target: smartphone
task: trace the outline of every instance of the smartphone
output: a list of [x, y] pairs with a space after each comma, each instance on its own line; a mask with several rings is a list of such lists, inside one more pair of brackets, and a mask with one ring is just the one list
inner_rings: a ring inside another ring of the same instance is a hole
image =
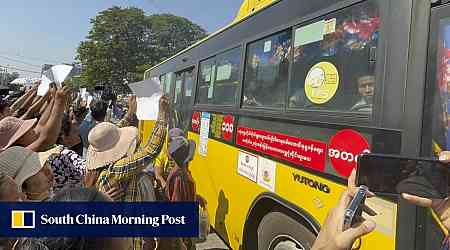
[[364, 154], [358, 158], [357, 181], [357, 185], [364, 185], [368, 187], [370, 191], [378, 195], [397, 196], [402, 193], [407, 193], [425, 198], [436, 199], [442, 199], [448, 197], [449, 187], [449, 177], [448, 164], [433, 159], [417, 158], [410, 158], [393, 155], [375, 154]]
[[368, 190], [368, 187], [367, 187], [363, 185], [359, 187], [358, 191], [354, 197], [353, 198], [345, 212], [344, 217], [344, 222], [343, 229], [346, 230], [353, 226], [356, 222], [356, 218], [361, 217], [362, 213], [363, 207]]

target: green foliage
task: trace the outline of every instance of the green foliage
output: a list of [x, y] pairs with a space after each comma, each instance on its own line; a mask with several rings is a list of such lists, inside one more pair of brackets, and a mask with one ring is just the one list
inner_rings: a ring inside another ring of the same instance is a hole
[[141, 80], [145, 71], [153, 65], [189, 46], [206, 35], [205, 30], [185, 18], [167, 14], [146, 16], [143, 10], [136, 8], [127, 8], [113, 7], [99, 13], [91, 22], [92, 26], [86, 40], [81, 42], [78, 48], [77, 60], [84, 66], [80, 81], [86, 83], [81, 85], [93, 86], [98, 85], [115, 85], [123, 83], [125, 78], [130, 82]]

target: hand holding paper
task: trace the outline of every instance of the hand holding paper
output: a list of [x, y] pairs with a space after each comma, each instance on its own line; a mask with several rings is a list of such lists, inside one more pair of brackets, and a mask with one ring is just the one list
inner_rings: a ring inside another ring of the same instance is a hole
[[143, 81], [131, 84], [129, 86], [133, 92], [136, 96], [136, 103], [137, 105], [136, 110], [136, 114], [139, 120], [156, 120], [158, 116], [159, 110], [159, 101], [162, 95], [162, 90], [159, 81], [152, 79], [148, 79]]
[[43, 75], [42, 74], [41, 81], [41, 82], [38, 88], [37, 93], [38, 96], [45, 96], [49, 90], [50, 88], [50, 83], [52, 82], [47, 76]]
[[64, 82], [71, 72], [73, 68], [73, 66], [65, 65], [56, 65], [51, 68], [54, 82], [59, 86], [57, 87], [62, 87], [62, 83]]

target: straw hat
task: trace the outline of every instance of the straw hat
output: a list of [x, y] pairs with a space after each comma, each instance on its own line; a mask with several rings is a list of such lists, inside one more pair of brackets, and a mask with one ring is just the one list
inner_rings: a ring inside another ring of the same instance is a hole
[[103, 122], [94, 127], [88, 135], [89, 146], [87, 154], [87, 170], [94, 170], [103, 167], [108, 164], [116, 162], [126, 155], [130, 147], [134, 140], [137, 140], [138, 136], [138, 130], [134, 127], [129, 127], [119, 128], [114, 124], [107, 122]]
[[49, 157], [57, 152], [58, 148], [53, 149], [46, 152], [38, 153], [32, 151], [26, 148], [20, 147], [11, 147], [0, 153], [0, 172], [4, 173], [14, 179], [21, 192], [22, 184], [29, 178], [37, 174], [45, 165]]
[[31, 129], [33, 128], [37, 121], [37, 119], [24, 120], [13, 117], [6, 117], [0, 121], [0, 152], [8, 148], [16, 142], [20, 138]]

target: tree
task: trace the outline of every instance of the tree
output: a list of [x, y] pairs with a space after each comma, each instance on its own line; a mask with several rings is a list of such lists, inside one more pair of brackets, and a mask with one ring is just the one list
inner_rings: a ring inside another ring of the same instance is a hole
[[143, 10], [136, 8], [127, 8], [113, 7], [99, 13], [95, 18], [91, 19], [92, 27], [85, 41], [81, 42], [78, 48], [77, 60], [83, 65], [81, 80], [91, 86], [100, 85], [115, 85], [122, 84], [126, 78], [129, 82], [141, 80], [144, 71], [160, 61], [190, 45], [206, 35], [205, 31], [199, 26], [184, 18], [166, 14], [160, 15], [146, 16]]
[[198, 25], [193, 23], [185, 18], [169, 14], [159, 14], [155, 15], [152, 15], [146, 18], [152, 32], [153, 37], [152, 41], [155, 47], [157, 47], [156, 53], [153, 57], [152, 65], [156, 64], [165, 59], [172, 56], [206, 36], [206, 31]]

